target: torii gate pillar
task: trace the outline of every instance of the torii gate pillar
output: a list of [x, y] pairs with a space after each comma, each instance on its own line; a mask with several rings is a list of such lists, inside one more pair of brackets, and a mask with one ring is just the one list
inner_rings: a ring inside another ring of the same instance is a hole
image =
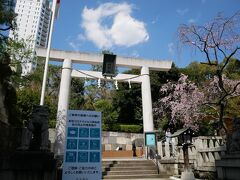
[[58, 155], [62, 155], [64, 151], [65, 134], [65, 130], [67, 117], [67, 112], [69, 104], [69, 100], [71, 85], [71, 80], [72, 64], [71, 59], [64, 59], [62, 69], [61, 79], [60, 86], [59, 94], [58, 107], [57, 115], [56, 134], [56, 138], [54, 148], [55, 153]]
[[151, 89], [149, 73], [149, 68], [145, 66], [143, 66], [141, 70], [142, 80], [142, 84], [141, 88], [142, 92], [142, 99], [143, 117], [143, 122], [144, 132], [149, 132], [154, 130], [153, 120], [152, 105]]

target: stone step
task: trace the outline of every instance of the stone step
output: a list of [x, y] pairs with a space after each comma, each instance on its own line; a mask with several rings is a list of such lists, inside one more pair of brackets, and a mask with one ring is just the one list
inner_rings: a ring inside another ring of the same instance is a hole
[[120, 164], [139, 164], [137, 163], [142, 164], [150, 164], [153, 162], [146, 160], [133, 160], [129, 161], [115, 161], [115, 163]]
[[154, 167], [156, 166], [152, 163], [150, 164], [114, 164], [114, 167], [136, 167], [136, 168], [145, 166], [148, 167]]
[[[115, 166], [111, 167], [111, 170], [114, 171], [123, 171], [132, 170], [136, 170], [136, 167], [115, 167], [117, 166], [113, 167]], [[140, 170], [151, 170], [156, 169], [156, 167], [150, 166], [138, 166], [137, 169]]]
[[127, 161], [122, 160], [120, 161], [112, 161], [111, 163], [109, 162], [104, 162], [103, 171], [103, 179], [147, 179], [145, 180], [150, 179], [159, 178], [157, 179], [163, 178], [167, 178], [170, 176], [163, 174], [159, 175], [155, 165], [152, 161], [148, 160], [133, 160]]
[[107, 165], [117, 163], [116, 161], [102, 161], [102, 165]]
[[150, 161], [116, 161], [118, 162], [114, 162], [112, 163], [119, 164], [125, 164], [129, 165], [136, 164], [151, 164], [154, 162]]
[[136, 175], [145, 174], [156, 174], [159, 172], [156, 170], [138, 170], [128, 171], [130, 170], [126, 171], [112, 171], [112, 168], [111, 171], [107, 172], [107, 175], [134, 175], [138, 174]]
[[115, 164], [111, 164], [107, 165], [103, 165], [101, 166], [105, 168], [109, 167], [113, 167], [114, 165]]
[[102, 172], [115, 171], [123, 171], [121, 172], [128, 171], [132, 171], [136, 172], [137, 171], [141, 171], [139, 172], [146, 170], [150, 170], [157, 171], [157, 168], [154, 166], [138, 166], [140, 167], [135, 168], [137, 167], [102, 167]]
[[103, 179], [144, 179], [159, 178], [167, 178], [170, 176], [166, 175], [152, 174], [144, 174], [146, 175], [141, 174], [139, 175], [107, 175], [103, 176]]

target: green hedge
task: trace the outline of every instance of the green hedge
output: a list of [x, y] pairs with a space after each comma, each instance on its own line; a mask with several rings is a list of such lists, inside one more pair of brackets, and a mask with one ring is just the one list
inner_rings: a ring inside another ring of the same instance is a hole
[[102, 127], [103, 131], [115, 131], [120, 132], [135, 133], [142, 133], [143, 131], [143, 126], [141, 125], [135, 125], [119, 124], [103, 124]]
[[143, 126], [141, 125], [127, 125], [123, 124], [125, 125], [120, 125], [120, 131], [124, 132], [133, 133], [142, 133], [143, 131]]

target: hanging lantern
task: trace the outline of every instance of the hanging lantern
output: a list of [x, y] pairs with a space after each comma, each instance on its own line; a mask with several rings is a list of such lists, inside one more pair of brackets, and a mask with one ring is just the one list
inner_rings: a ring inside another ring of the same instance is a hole
[[110, 54], [104, 54], [103, 59], [103, 66], [102, 75], [105, 77], [115, 77], [116, 75], [116, 55]]

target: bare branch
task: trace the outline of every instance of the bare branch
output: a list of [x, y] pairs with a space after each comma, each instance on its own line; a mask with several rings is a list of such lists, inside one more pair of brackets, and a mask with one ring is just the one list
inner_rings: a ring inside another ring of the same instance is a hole
[[226, 100], [232, 99], [233, 98], [240, 97], [240, 94], [236, 95], [233, 95], [226, 97]]
[[217, 108], [211, 105], [217, 105], [217, 103], [204, 103], [206, 104], [202, 104], [209, 107], [210, 108], [215, 110], [216, 112], [217, 110]]
[[237, 89], [237, 88], [240, 84], [240, 82], [238, 82], [234, 87], [232, 91], [232, 92], [229, 93], [229, 95], [231, 95], [235, 93]]
[[203, 64], [213, 66], [217, 66], [219, 64], [213, 63], [210, 64], [205, 62], [200, 62], [200, 64]]
[[223, 74], [222, 70], [219, 70], [219, 68], [216, 72], [216, 73], [218, 77], [218, 83], [219, 87], [225, 94], [222, 98], [221, 97], [219, 102], [221, 105], [221, 103], [228, 94], [228, 93], [225, 88], [224, 86], [222, 72]]
[[223, 71], [225, 67], [226, 67], [233, 55], [237, 54], [236, 53], [240, 48], [240, 47], [236, 47], [234, 51], [227, 57], [226, 61], [223, 66], [222, 65], [221, 71]]

